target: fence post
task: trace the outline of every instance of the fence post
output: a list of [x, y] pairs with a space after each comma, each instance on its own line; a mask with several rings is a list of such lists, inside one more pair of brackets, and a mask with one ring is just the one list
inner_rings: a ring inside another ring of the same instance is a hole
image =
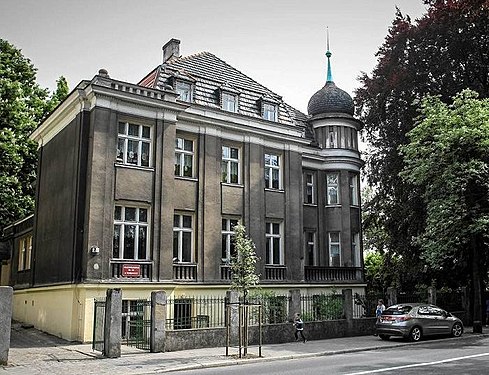
[[151, 292], [151, 322], [150, 345], [150, 352], [164, 352], [165, 350], [166, 329], [165, 324], [166, 324], [167, 306], [167, 299], [166, 292], [162, 291], [158, 291], [154, 292]]
[[121, 333], [122, 317], [122, 294], [121, 289], [108, 289], [106, 293], [105, 325], [104, 326], [104, 356], [110, 358], [118, 358], [121, 354], [121, 339], [122, 331]]
[[0, 304], [0, 365], [6, 365], [8, 360], [8, 355], [10, 344], [11, 329], [12, 309], [12, 305], [13, 291], [12, 287], [0, 287], [0, 301], [3, 301]]
[[428, 287], [428, 303], [431, 304], [436, 305], [437, 299], [436, 289], [433, 287]]
[[289, 290], [289, 297], [290, 295], [288, 310], [288, 320], [289, 322], [294, 321], [294, 315], [299, 312], [302, 316], [301, 296], [300, 289], [293, 289]]
[[226, 298], [229, 304], [230, 304], [228, 308], [230, 309], [229, 318], [228, 325], [229, 323], [230, 341], [231, 346], [237, 345], [239, 341], [239, 336], [238, 338], [240, 328], [239, 325], [239, 316], [240, 312], [238, 302], [239, 304], [239, 295], [237, 291], [226, 291]]
[[388, 302], [387, 306], [397, 305], [397, 289], [392, 287], [388, 287], [390, 288], [387, 288], [387, 292]]

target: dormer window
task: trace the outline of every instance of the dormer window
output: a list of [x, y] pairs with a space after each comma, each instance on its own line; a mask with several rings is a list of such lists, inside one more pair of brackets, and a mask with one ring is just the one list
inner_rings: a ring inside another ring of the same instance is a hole
[[262, 105], [262, 118], [263, 118], [270, 121], [277, 121], [277, 105], [270, 103], [263, 102]]
[[190, 83], [181, 81], [176, 81], [175, 91], [179, 94], [179, 98], [181, 101], [190, 102], [192, 101], [191, 89], [192, 87]]
[[226, 111], [233, 112], [237, 112], [238, 101], [237, 96], [236, 94], [226, 92], [222, 92], [221, 95], [221, 108]]

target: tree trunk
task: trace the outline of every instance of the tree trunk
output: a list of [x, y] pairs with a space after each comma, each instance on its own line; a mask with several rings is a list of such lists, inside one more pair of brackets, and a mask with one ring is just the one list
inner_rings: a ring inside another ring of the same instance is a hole
[[471, 241], [472, 259], [472, 265], [473, 287], [473, 333], [482, 333], [482, 316], [481, 293], [481, 282], [479, 262], [480, 260], [476, 239], [474, 234]]

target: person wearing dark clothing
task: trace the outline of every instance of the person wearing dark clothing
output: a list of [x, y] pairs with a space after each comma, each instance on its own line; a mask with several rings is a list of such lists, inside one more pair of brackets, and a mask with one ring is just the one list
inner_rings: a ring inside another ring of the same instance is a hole
[[304, 328], [304, 323], [302, 319], [301, 318], [300, 314], [297, 313], [295, 316], [294, 321], [295, 333], [294, 331], [295, 340], [298, 341], [299, 339], [299, 332], [300, 334], [302, 339], [304, 343], [307, 341], [305, 337], [303, 332]]

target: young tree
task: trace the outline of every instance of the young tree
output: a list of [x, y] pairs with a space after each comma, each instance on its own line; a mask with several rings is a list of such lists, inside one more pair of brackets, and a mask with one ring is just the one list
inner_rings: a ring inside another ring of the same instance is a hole
[[417, 242], [411, 240], [424, 231], [426, 218], [426, 206], [423, 201], [421, 188], [408, 180], [400, 180], [399, 175], [405, 165], [398, 147], [409, 143], [406, 134], [414, 127], [420, 100], [427, 94], [439, 95], [442, 101], [449, 102], [453, 95], [465, 88], [472, 88], [483, 98], [489, 96], [489, 17], [489, 2], [485, 0], [427, 0], [427, 13], [418, 20], [413, 21], [398, 10], [384, 43], [377, 52], [378, 62], [371, 75], [363, 73], [360, 78], [361, 86], [356, 92], [356, 102], [359, 116], [365, 124], [364, 135], [370, 146], [366, 157], [368, 182], [375, 192], [371, 200], [365, 202], [371, 214], [376, 216], [365, 222], [365, 231], [371, 225], [382, 228], [386, 235], [384, 243], [386, 263], [395, 258], [399, 260], [401, 283], [404, 288], [421, 283], [430, 284], [434, 276], [443, 284], [450, 284], [454, 279], [433, 268], [420, 257], [422, 250]]
[[489, 99], [478, 100], [476, 92], [465, 90], [453, 98], [453, 105], [444, 104], [439, 97], [429, 97], [422, 102], [421, 120], [417, 126], [407, 134], [411, 142], [401, 148], [405, 163], [402, 175], [405, 180], [421, 188], [427, 209], [427, 217], [425, 230], [417, 237], [417, 242], [422, 250], [422, 256], [433, 269], [441, 269], [460, 280], [472, 281], [474, 322], [474, 331], [481, 331], [481, 288], [482, 275], [488, 275], [489, 243]]
[[22, 55], [21, 51], [5, 40], [0, 39], [0, 231], [8, 224], [29, 215], [33, 211], [37, 158], [37, 145], [29, 139], [29, 135], [38, 125], [44, 116], [60, 102], [66, 95], [66, 81], [62, 76], [58, 82], [58, 89], [49, 100], [47, 90], [40, 88], [36, 82], [36, 70], [29, 60]]
[[231, 284], [232, 289], [236, 290], [241, 293], [244, 302], [246, 303], [248, 294], [250, 289], [259, 283], [259, 275], [256, 274], [256, 264], [258, 259], [253, 241], [246, 235], [246, 228], [241, 224], [234, 226], [235, 236], [234, 240], [236, 253], [232, 256], [230, 266], [232, 279]]

